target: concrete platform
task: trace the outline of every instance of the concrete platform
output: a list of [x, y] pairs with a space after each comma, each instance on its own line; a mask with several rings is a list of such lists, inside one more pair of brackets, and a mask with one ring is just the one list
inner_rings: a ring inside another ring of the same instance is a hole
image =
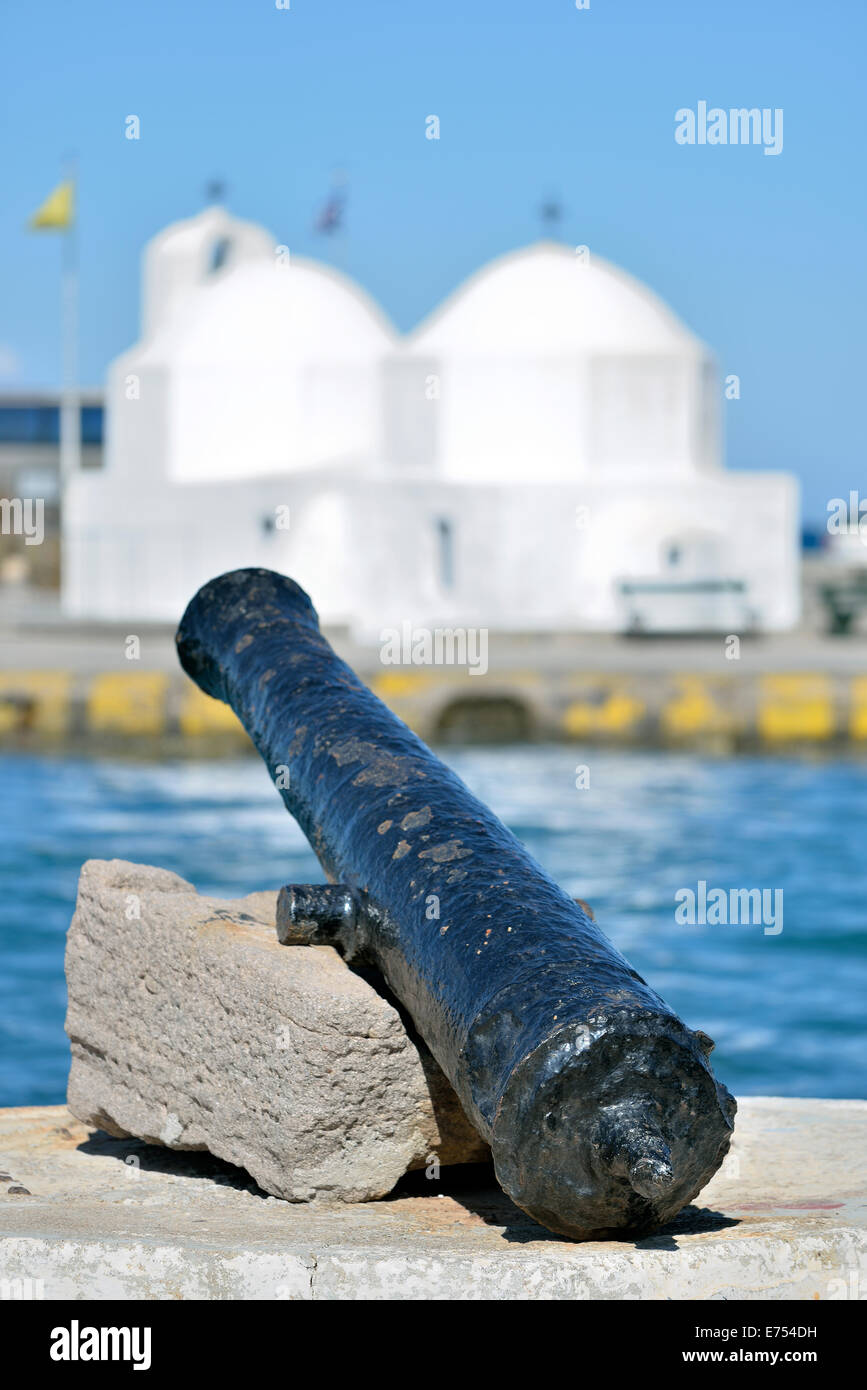
[[575, 1244], [550, 1235], [511, 1204], [484, 1169], [442, 1169], [438, 1179], [413, 1173], [384, 1201], [334, 1208], [287, 1203], [259, 1192], [246, 1174], [206, 1155], [177, 1153], [88, 1131], [62, 1107], [0, 1110], [0, 1298], [99, 1299], [715, 1299], [862, 1299], [867, 1297], [867, 1189], [867, 1102], [751, 1098], [741, 1101], [732, 1155], [698, 1200], [662, 1233], [645, 1241]]

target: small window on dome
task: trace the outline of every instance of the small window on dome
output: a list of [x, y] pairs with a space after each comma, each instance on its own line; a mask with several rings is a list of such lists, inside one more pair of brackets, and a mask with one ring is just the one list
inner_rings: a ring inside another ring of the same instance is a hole
[[231, 239], [227, 237], [220, 237], [211, 246], [208, 265], [208, 274], [215, 274], [225, 266], [231, 253], [232, 245]]

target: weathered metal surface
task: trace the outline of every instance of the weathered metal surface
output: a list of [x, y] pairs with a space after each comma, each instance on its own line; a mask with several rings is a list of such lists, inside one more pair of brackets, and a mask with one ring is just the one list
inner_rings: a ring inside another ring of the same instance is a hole
[[[514, 836], [362, 683], [322, 638], [312, 603], [295, 582], [267, 570], [242, 570], [217, 578], [198, 592], [183, 617], [177, 639], [181, 665], [205, 692], [230, 704], [242, 721], [332, 882], [351, 893], [358, 910], [332, 932], [347, 954], [374, 960], [450, 1079], [468, 1115], [492, 1148], [498, 1179], [515, 1202], [547, 1227], [574, 1238], [648, 1234], [678, 1212], [712, 1177], [728, 1149], [736, 1103], [714, 1079], [707, 1060], [712, 1042], [687, 1027], [621, 956], [584, 910], [548, 877]], [[314, 897], [307, 920], [316, 920]]]

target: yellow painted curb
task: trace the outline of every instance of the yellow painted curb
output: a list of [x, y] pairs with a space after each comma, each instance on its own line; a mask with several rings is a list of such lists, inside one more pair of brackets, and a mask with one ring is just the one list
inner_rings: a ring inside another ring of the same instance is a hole
[[563, 730], [571, 736], [580, 736], [594, 733], [627, 734], [646, 713], [646, 704], [633, 696], [626, 682], [602, 682], [606, 688], [602, 701], [597, 703], [587, 700], [573, 700], [566, 709], [563, 718]]
[[761, 678], [759, 691], [758, 732], [763, 739], [770, 742], [797, 740], [821, 741], [830, 738], [834, 732], [834, 712], [831, 683], [825, 675], [809, 674], [768, 675]]
[[735, 724], [731, 713], [716, 703], [712, 685], [699, 677], [685, 675], [676, 677], [680, 693], [664, 707], [661, 714], [662, 727], [670, 736], [682, 738], [703, 734], [730, 732]]
[[214, 734], [230, 733], [246, 739], [247, 735], [234, 712], [228, 705], [207, 695], [191, 683], [184, 690], [179, 716], [179, 724], [182, 734], [193, 737]]
[[368, 683], [376, 695], [386, 703], [393, 699], [399, 699], [418, 695], [431, 686], [432, 680], [430, 673], [400, 670], [394, 670], [375, 677], [368, 678]]
[[850, 723], [850, 734], [853, 740], [867, 740], [867, 676], [853, 678], [852, 685], [852, 697]]
[[157, 672], [113, 672], [96, 676], [91, 683], [88, 694], [86, 710], [88, 727], [93, 732], [104, 733], [108, 732], [138, 735], [158, 735], [164, 732], [166, 723], [166, 695], [170, 679], [166, 674]]
[[69, 727], [70, 698], [72, 683], [71, 673], [63, 671], [12, 671], [0, 673], [0, 734], [23, 730], [31, 730], [50, 735], [62, 735]]

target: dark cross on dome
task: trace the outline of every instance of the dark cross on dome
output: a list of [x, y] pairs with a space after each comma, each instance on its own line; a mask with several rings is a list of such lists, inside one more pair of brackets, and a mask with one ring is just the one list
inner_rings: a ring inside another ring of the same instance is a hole
[[227, 191], [225, 182], [217, 178], [208, 180], [205, 190], [206, 200], [208, 205], [224, 203]]
[[318, 211], [314, 225], [315, 233], [329, 235], [344, 229], [348, 184], [348, 176], [344, 169], [336, 169], [332, 177], [332, 187], [329, 195]]
[[543, 230], [554, 232], [562, 219], [563, 210], [562, 205], [557, 198], [550, 197], [545, 199], [539, 210]]

